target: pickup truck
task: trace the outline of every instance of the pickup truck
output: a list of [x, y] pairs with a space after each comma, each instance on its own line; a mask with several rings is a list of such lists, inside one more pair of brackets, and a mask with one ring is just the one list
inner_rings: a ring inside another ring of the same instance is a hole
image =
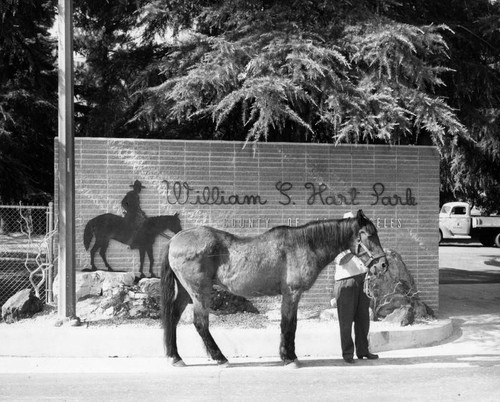
[[439, 214], [439, 227], [440, 241], [453, 240], [469, 240], [474, 239], [479, 241], [485, 246], [495, 246], [500, 247], [500, 216], [483, 216], [471, 214], [471, 208], [469, 204], [464, 202], [450, 202], [443, 205]]

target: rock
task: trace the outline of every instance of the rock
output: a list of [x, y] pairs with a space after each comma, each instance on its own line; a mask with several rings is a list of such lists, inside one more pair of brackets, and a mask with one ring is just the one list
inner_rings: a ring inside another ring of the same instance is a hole
[[122, 310], [123, 308], [125, 297], [128, 296], [126, 291], [123, 288], [122, 291], [115, 293], [114, 294], [104, 298], [103, 299], [100, 304], [101, 309], [109, 314], [109, 309], [112, 309], [113, 313], [116, 313]]
[[234, 295], [224, 290], [216, 287], [212, 290], [210, 310], [216, 314], [232, 314], [240, 312], [246, 312], [258, 314], [259, 312], [252, 303], [243, 297]]
[[135, 318], [144, 317], [148, 315], [148, 311], [146, 307], [142, 305], [137, 305], [139, 306], [134, 306], [129, 310], [128, 314], [130, 318]]
[[[92, 272], [76, 272], [75, 279], [75, 285], [76, 299], [77, 301], [89, 296], [98, 296], [104, 293], [106, 293], [110, 295], [121, 291], [124, 286], [133, 286], [135, 279], [135, 275], [131, 272], [117, 272], [96, 271]], [[55, 299], [57, 300], [59, 295], [59, 277], [57, 274], [53, 284], [53, 291]]]
[[410, 305], [406, 305], [398, 308], [394, 310], [389, 314], [385, 317], [384, 322], [387, 322], [402, 325], [400, 326], [405, 326], [409, 325], [414, 322], [414, 313], [413, 309]]
[[389, 265], [388, 270], [382, 275], [373, 278], [370, 282], [369, 288], [372, 297], [371, 304], [374, 320], [385, 320], [388, 316], [391, 322], [398, 322], [402, 325], [412, 324], [416, 318], [434, 317], [434, 313], [426, 304], [419, 299], [417, 288], [413, 278], [399, 254], [393, 250], [386, 249], [386, 254]]
[[[161, 280], [157, 278], [143, 278], [135, 285], [135, 277], [133, 273], [98, 271], [94, 272], [77, 272], [77, 299], [83, 307], [78, 308], [85, 309], [87, 317], [97, 316], [127, 318], [148, 318], [159, 319], [160, 313]], [[242, 312], [259, 313], [253, 303], [242, 297], [234, 295], [222, 289], [214, 289], [212, 294], [211, 309], [212, 314], [232, 314]], [[189, 305], [182, 317], [183, 322], [193, 322], [191, 305]], [[58, 289], [58, 285], [54, 285], [54, 290]]]
[[140, 292], [128, 291], [128, 295], [131, 299], [142, 300], [146, 299], [149, 297], [148, 294]]
[[155, 319], [159, 319], [160, 317], [160, 309], [161, 311], [159, 297], [149, 297], [143, 301], [143, 305], [146, 310], [145, 315], [143, 316]]
[[[96, 296], [101, 295], [102, 291], [102, 283], [104, 279], [103, 272], [101, 271], [97, 271], [95, 272], [77, 272], [75, 278], [75, 287], [76, 299], [77, 301], [85, 297], [90, 296]], [[54, 297], [57, 302], [59, 294], [59, 275], [57, 275], [54, 280], [53, 285], [53, 291]]]
[[156, 278], [144, 278], [139, 281], [138, 285], [141, 291], [142, 292], [146, 294], [150, 297], [160, 297], [160, 279]]
[[101, 295], [102, 291], [102, 285], [103, 277], [102, 272], [97, 271], [97, 272], [87, 272], [76, 275], [75, 279], [76, 291], [76, 296], [77, 300], [87, 296]]
[[102, 288], [103, 294], [110, 292], [112, 293], [114, 288], [117, 288], [125, 286], [132, 286], [135, 281], [135, 276], [133, 272], [102, 272], [104, 277], [102, 284]]
[[331, 309], [326, 309], [322, 310], [319, 317], [321, 321], [338, 321], [338, 312], [336, 308], [329, 308]]
[[108, 316], [111, 317], [114, 315], [114, 306], [113, 308], [112, 306], [108, 308], [103, 311], [103, 314]]
[[12, 323], [21, 319], [30, 317], [37, 313], [42, 311], [44, 303], [37, 297], [35, 295], [33, 289], [25, 289], [16, 293], [5, 302], [2, 307], [2, 317], [5, 322]]

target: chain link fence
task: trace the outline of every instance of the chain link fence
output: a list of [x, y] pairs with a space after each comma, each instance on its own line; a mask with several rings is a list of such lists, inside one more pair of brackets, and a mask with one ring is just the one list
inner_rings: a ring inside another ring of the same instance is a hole
[[0, 205], [0, 307], [13, 295], [23, 289], [32, 288], [40, 299], [48, 303], [52, 302], [52, 282], [54, 274], [54, 239], [55, 239], [53, 206], [51, 202], [48, 206], [38, 206], [14, 205], [6, 206]]

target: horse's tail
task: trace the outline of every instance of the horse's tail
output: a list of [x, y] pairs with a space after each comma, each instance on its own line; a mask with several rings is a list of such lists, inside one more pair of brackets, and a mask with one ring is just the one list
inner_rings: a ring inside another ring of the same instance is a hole
[[166, 248], [161, 270], [161, 316], [164, 332], [164, 342], [165, 348], [169, 348], [175, 341], [173, 338], [175, 333], [174, 326], [175, 326], [174, 319], [174, 308], [173, 308], [176, 295], [175, 283], [176, 279], [175, 274], [170, 265], [168, 255], [169, 254], [170, 242], [168, 242]]
[[90, 219], [92, 220], [88, 221], [85, 227], [84, 232], [83, 238], [85, 250], [88, 250], [92, 239], [94, 234], [94, 219]]

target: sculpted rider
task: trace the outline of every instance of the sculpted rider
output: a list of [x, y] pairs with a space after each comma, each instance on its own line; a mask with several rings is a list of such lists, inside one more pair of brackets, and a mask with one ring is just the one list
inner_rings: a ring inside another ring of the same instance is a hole
[[124, 216], [127, 227], [130, 229], [131, 237], [133, 239], [142, 225], [146, 218], [145, 212], [141, 209], [140, 202], [140, 193], [143, 188], [145, 188], [139, 180], [135, 180], [134, 184], [129, 186], [133, 188], [133, 189], [127, 193], [121, 202], [121, 206], [125, 211]]

